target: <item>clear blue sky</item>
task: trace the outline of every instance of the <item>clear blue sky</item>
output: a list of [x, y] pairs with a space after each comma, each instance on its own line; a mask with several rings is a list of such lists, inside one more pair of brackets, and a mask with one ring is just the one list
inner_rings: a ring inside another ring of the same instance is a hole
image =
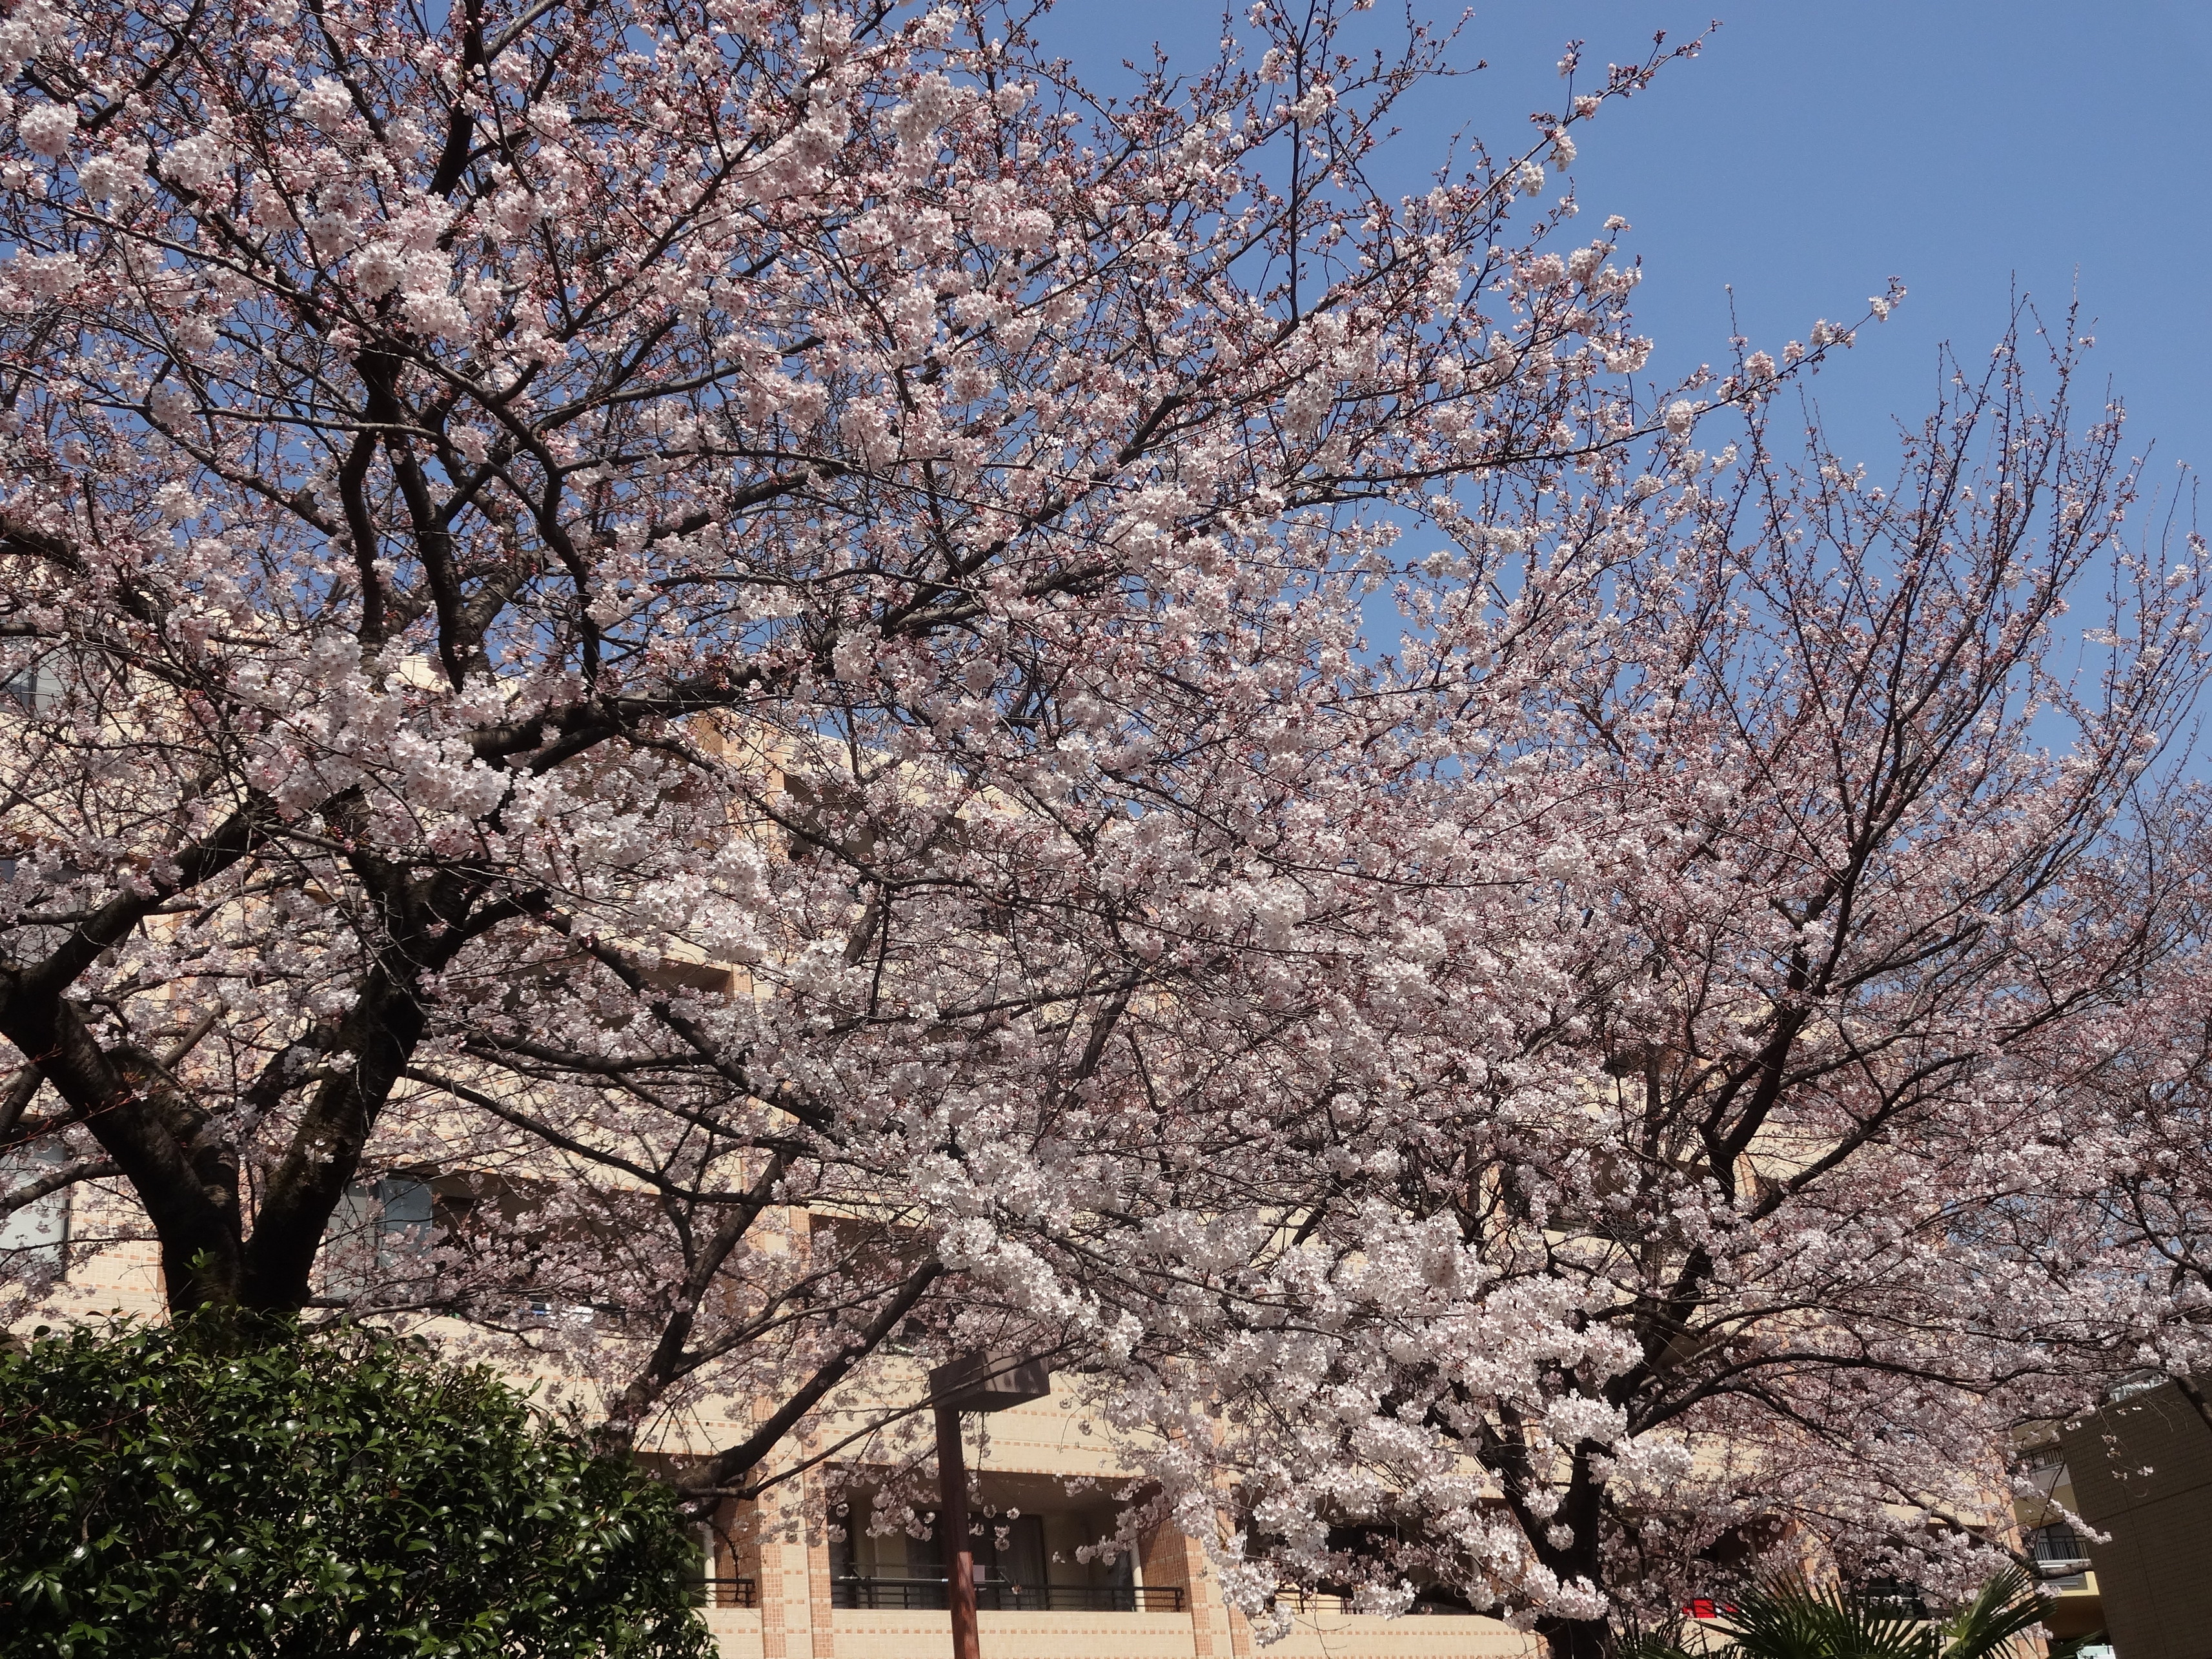
[[[1638, 312], [1667, 372], [1727, 356], [1729, 285], [1753, 343], [1777, 349], [1820, 316], [1850, 316], [1894, 273], [1911, 289], [1905, 307], [1814, 383], [1844, 449], [1886, 471], [1891, 416], [1918, 417], [1933, 398], [1936, 346], [1947, 339], [1976, 362], [2002, 331], [2013, 283], [2055, 310], [2077, 289], [2098, 343], [2091, 365], [2126, 398], [2131, 448], [2155, 442], [2154, 477], [2170, 486], [2176, 460], [2212, 461], [2212, 0], [1522, 0], [1476, 8], [1462, 53], [1491, 66], [1424, 103], [1403, 140], [1408, 185], [1462, 123], [1501, 149], [1528, 134], [1526, 112], [1560, 103], [1554, 64], [1565, 40], [1583, 38], [1588, 65], [1638, 57], [1655, 28], [1687, 39], [1719, 9], [1723, 21], [1700, 60], [1673, 68], [1653, 89], [1582, 128], [1576, 182], [1588, 225], [1617, 211], [1633, 224], [1624, 246], [1645, 259]], [[1119, 58], [1146, 57], [1154, 39], [1188, 61], [1209, 52], [1218, 31], [1218, 0], [1064, 0], [1048, 27], [1055, 47], [1110, 82]], [[1414, 0], [1415, 9], [1449, 19], [1458, 7]]]

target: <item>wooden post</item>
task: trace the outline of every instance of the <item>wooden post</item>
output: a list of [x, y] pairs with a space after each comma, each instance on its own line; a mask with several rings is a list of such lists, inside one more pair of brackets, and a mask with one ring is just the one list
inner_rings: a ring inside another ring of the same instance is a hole
[[969, 1536], [961, 1414], [956, 1407], [941, 1403], [935, 1407], [936, 1437], [940, 1472], [940, 1504], [938, 1522], [947, 1576], [948, 1607], [951, 1614], [953, 1659], [981, 1659], [973, 1551]]

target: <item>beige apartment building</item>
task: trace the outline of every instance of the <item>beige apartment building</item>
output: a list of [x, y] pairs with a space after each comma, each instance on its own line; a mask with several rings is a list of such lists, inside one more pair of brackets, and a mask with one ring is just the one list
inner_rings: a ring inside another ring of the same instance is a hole
[[[1083, 1547], [1112, 1534], [1119, 1492], [1139, 1477], [1107, 1432], [1063, 1391], [970, 1424], [981, 1637], [986, 1659], [1224, 1659], [1258, 1650], [1250, 1625], [1228, 1607], [1198, 1543], [1164, 1528], [1112, 1561], [1082, 1560]], [[699, 1598], [726, 1659], [926, 1659], [952, 1652], [945, 1573], [933, 1541], [871, 1528], [865, 1510], [866, 1496], [896, 1472], [845, 1462], [794, 1480], [747, 1513], [726, 1513], [701, 1532], [707, 1564]], [[0, 1220], [0, 1265], [51, 1276], [53, 1301], [66, 1316], [90, 1317], [113, 1311], [158, 1319], [164, 1310], [155, 1245], [106, 1242], [141, 1230], [120, 1208], [112, 1225], [91, 1188], [59, 1191]], [[1475, 1659], [1535, 1653], [1538, 1644], [1503, 1621], [1458, 1608], [1424, 1608], [1395, 1620], [1352, 1613], [1334, 1596], [1302, 1601], [1294, 1632], [1266, 1650], [1288, 1659]], [[427, 1182], [389, 1178], [370, 1183], [331, 1222], [331, 1237], [367, 1237], [366, 1264], [405, 1236], [429, 1237], [438, 1194]], [[723, 1415], [693, 1418], [680, 1444], [664, 1440], [653, 1449], [661, 1455], [703, 1455], [745, 1439], [752, 1429], [747, 1401], [722, 1401]], [[737, 989], [735, 972], [709, 964], [668, 962], [663, 970], [723, 992]], [[360, 1267], [336, 1267], [326, 1243], [324, 1270], [352, 1273]], [[547, 1317], [588, 1314], [588, 1310], [546, 1308]], [[834, 1425], [839, 1402], [833, 1395], [823, 1415]], [[718, 749], [728, 738], [702, 731], [702, 738]], [[927, 1393], [916, 1369], [912, 1398]]]
[[[1088, 1549], [1112, 1536], [1118, 1509], [1142, 1478], [1110, 1433], [1066, 1389], [968, 1421], [981, 1648], [988, 1659], [1232, 1659], [1262, 1650], [1249, 1622], [1228, 1607], [1200, 1544], [1164, 1527], [1108, 1560]], [[902, 1472], [849, 1460], [829, 1463], [702, 1528], [703, 1613], [726, 1659], [933, 1659], [952, 1652], [945, 1576], [936, 1541], [876, 1522], [870, 1504]], [[1354, 1613], [1339, 1598], [1318, 1595], [1297, 1601], [1291, 1632], [1264, 1650], [1284, 1659], [1477, 1659], [1536, 1654], [1538, 1644], [1503, 1621], [1445, 1604], [1423, 1603], [1395, 1620]], [[62, 1305], [87, 1316], [112, 1310], [157, 1317], [163, 1308], [153, 1246], [92, 1243], [118, 1230], [70, 1211], [88, 1195], [62, 1192], [0, 1222], [0, 1251], [30, 1251], [58, 1276]], [[2051, 1622], [2055, 1636], [2084, 1635], [2103, 1628], [2094, 1574], [2059, 1514], [2030, 1503], [2019, 1508], [2021, 1528], [2057, 1594]], [[426, 1182], [386, 1178], [332, 1220], [334, 1237], [367, 1230], [372, 1257], [407, 1233], [428, 1237], [436, 1196]], [[688, 1423], [682, 1443], [661, 1442], [659, 1455], [702, 1455], [746, 1439], [753, 1428], [747, 1402], [726, 1401]], [[853, 1424], [883, 1414], [883, 1396], [826, 1403], [813, 1444], [838, 1444]], [[2030, 1449], [2052, 1478], [2045, 1499], [2076, 1508], [2054, 1437]], [[699, 986], [730, 993], [740, 972], [698, 963]], [[888, 1386], [918, 1401], [928, 1393], [919, 1367], [902, 1379], [893, 1366]], [[696, 964], [668, 962], [662, 969], [679, 977]], [[546, 1309], [548, 1318], [587, 1310]]]
[[2022, 1550], [2033, 1562], [2049, 1603], [2045, 1625], [2056, 1643], [2098, 1639], [2106, 1628], [2102, 1592], [2087, 1541], [2067, 1516], [2082, 1514], [2064, 1443], [2056, 1425], [2035, 1425], [2021, 1432], [2014, 1470], [2033, 1487], [2033, 1495], [2015, 1497], [2014, 1506]]
[[[1133, 1559], [1083, 1562], [1077, 1551], [1112, 1534], [1115, 1492], [1133, 1477], [1095, 1424], [1052, 1397], [991, 1414], [986, 1429], [969, 1419], [981, 1646], [987, 1659], [1226, 1659], [1258, 1651], [1250, 1627], [1224, 1605], [1200, 1547], [1167, 1528], [1149, 1535]], [[734, 1551], [717, 1540], [706, 1614], [729, 1659], [923, 1659], [951, 1654], [950, 1619], [935, 1540], [869, 1533], [861, 1502], [848, 1505], [835, 1534], [804, 1525], [807, 1493], [788, 1493], [784, 1513], [744, 1518]], [[1308, 1606], [1291, 1636], [1265, 1650], [1291, 1659], [1440, 1659], [1533, 1654], [1532, 1640], [1498, 1620], [1462, 1612], [1418, 1612], [1394, 1620], [1357, 1615], [1327, 1600]]]
[[[1108, 1431], [1064, 1384], [1045, 1397], [966, 1420], [981, 1644], [988, 1659], [1237, 1659], [1263, 1652], [1289, 1659], [1476, 1659], [1535, 1655], [1538, 1644], [1502, 1621], [1446, 1606], [1424, 1605], [1396, 1620], [1356, 1614], [1332, 1596], [1306, 1598], [1288, 1638], [1262, 1649], [1247, 1620], [1227, 1607], [1200, 1545], [1166, 1528], [1110, 1561], [1085, 1550], [1113, 1535], [1117, 1509], [1142, 1479]], [[2117, 1640], [2117, 1659], [2212, 1659], [2212, 1430], [2170, 1382], [2120, 1400], [2084, 1423], [2023, 1430], [2014, 1468], [2033, 1488], [2014, 1503], [2022, 1550], [2034, 1560], [2051, 1602], [2045, 1622], [2055, 1645]], [[835, 1462], [703, 1528], [702, 1613], [727, 1659], [950, 1659], [951, 1630], [939, 1544], [872, 1522], [871, 1499], [902, 1472]], [[68, 1194], [57, 1194], [0, 1225], [0, 1251], [30, 1251], [59, 1278], [56, 1297], [68, 1312], [161, 1315], [159, 1267], [151, 1243], [97, 1244], [100, 1218], [72, 1213]], [[677, 1452], [702, 1453], [743, 1438], [751, 1426], [736, 1402], [723, 1402], [723, 1414], [696, 1417]], [[835, 1443], [855, 1421], [881, 1414], [832, 1396], [811, 1443]], [[380, 1194], [402, 1224], [429, 1222], [427, 1191], [417, 1218], [403, 1194]], [[2066, 1517], [2078, 1514], [2110, 1539], [2092, 1544]], [[887, 1384], [926, 1393], [921, 1368]], [[2107, 1606], [2106, 1580], [2118, 1579], [2118, 1605]]]

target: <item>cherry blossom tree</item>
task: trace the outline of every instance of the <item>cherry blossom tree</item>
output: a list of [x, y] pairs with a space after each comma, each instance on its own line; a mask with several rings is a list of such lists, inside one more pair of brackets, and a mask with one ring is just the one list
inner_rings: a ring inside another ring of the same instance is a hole
[[[1522, 639], [1513, 625], [1553, 596], [1533, 576], [1515, 606], [1438, 580], [1402, 583], [1413, 644], [1386, 678], [1403, 717], [1370, 744], [1332, 858], [1297, 835], [1318, 780], [1288, 775], [1248, 810], [1302, 857], [1274, 871], [1279, 948], [1218, 963], [1170, 1147], [1094, 1211], [1120, 1218], [1130, 1306], [1156, 1306], [1167, 1278], [1181, 1326], [1121, 1369], [1104, 1408], [1131, 1427], [1180, 1420], [1182, 1463], [1160, 1500], [1192, 1523], [1233, 1491], [1247, 1607], [1258, 1615], [1283, 1574], [1389, 1606], [1440, 1586], [1529, 1619], [1558, 1656], [1610, 1652], [1609, 1606], [1653, 1613], [1816, 1547], [1851, 1571], [1963, 1591], [2002, 1560], [2011, 1519], [2002, 1450], [2013, 1423], [2077, 1411], [2133, 1367], [2201, 1364], [2203, 1287], [2185, 1183], [2203, 1037], [2202, 814], [2168, 752], [2204, 678], [2203, 551], [2118, 540], [2136, 491], [2113, 419], [2069, 432], [2078, 346], [2033, 338], [2051, 361], [2032, 374], [2014, 338], [1912, 438], [1887, 489], [1828, 453], [1817, 425], [1802, 465], [1773, 453], [1767, 405], [1717, 453], [1674, 436], [1626, 495], [1665, 504], [1639, 525], [1562, 494], [1504, 534], [1535, 539], [1574, 618]], [[1599, 552], [1622, 535], [1650, 540], [1655, 561]], [[2078, 635], [2066, 611], [2109, 580]], [[1600, 582], [1569, 574], [1611, 556], [1624, 561]]]
[[[1337, 17], [1253, 12], [1250, 40], [1188, 82], [1158, 69], [1125, 100], [1092, 98], [999, 6], [566, 5], [52, 6], [9, 12], [0, 295], [9, 469], [0, 517], [0, 663], [20, 705], [7, 715], [0, 1026], [16, 1057], [0, 1118], [15, 1207], [87, 1185], [158, 1242], [169, 1304], [452, 1316], [597, 1368], [616, 1435], [640, 1433], [712, 1392], [770, 1404], [758, 1431], [699, 1476], [732, 1492], [893, 1333], [1018, 1320], [1036, 1345], [1096, 1338], [1099, 1304], [1016, 1273], [957, 1208], [981, 1179], [1019, 1209], [1125, 1138], [1130, 1100], [1096, 1080], [1124, 1019], [1177, 1029], [1193, 969], [1248, 944], [1236, 755], [1328, 743], [1327, 708], [1368, 729], [1358, 605], [1390, 561], [1391, 507], [1463, 517], [1451, 492], [1596, 469], [1660, 422], [1625, 305], [1637, 273], [1607, 234], [1569, 246], [1570, 200], [1527, 206], [1593, 113], [1642, 87], [1668, 54], [1608, 73], [1509, 155], [1461, 155], [1424, 195], [1386, 200], [1364, 171], [1400, 97], [1446, 60], [1424, 30], [1364, 58], [1340, 46]], [[387, 1261], [411, 1226], [389, 1182], [435, 1193], [437, 1248]], [[1176, 906], [1190, 913], [1171, 951], [1150, 924]]]
[[[2197, 579], [2121, 555], [2116, 432], [2075, 439], [2013, 356], [1929, 427], [1887, 493], [1821, 451], [1787, 467], [1765, 425], [1790, 378], [1848, 344], [1864, 318], [1656, 389], [1626, 308], [1638, 267], [1549, 189], [1583, 125], [1693, 45], [1565, 84], [1521, 149], [1462, 151], [1413, 195], [1376, 182], [1395, 108], [1450, 61], [1447, 38], [1258, 5], [1210, 65], [1095, 95], [1004, 6], [692, 4], [33, 4], [9, 14], [0, 270], [0, 666], [16, 698], [0, 749], [0, 1033], [15, 1049], [0, 1120], [14, 1207], [79, 1186], [159, 1244], [170, 1303], [452, 1321], [587, 1375], [611, 1437], [651, 1449], [719, 1398], [755, 1426], [681, 1474], [698, 1499], [754, 1496], [911, 1408], [841, 1417], [885, 1356], [1007, 1344], [1052, 1356], [1152, 1450], [1133, 1529], [1170, 1514], [1217, 1550], [1242, 1606], [1264, 1623], [1278, 1578], [1357, 1587], [1378, 1607], [1442, 1589], [1539, 1624], [1563, 1655], [1602, 1650], [1604, 1610], [1680, 1563], [1790, 1520], [1863, 1552], [1972, 1553], [1895, 1526], [1899, 1504], [1952, 1518], [2004, 1413], [2076, 1395], [2166, 1314], [2094, 1209], [2129, 1136], [2069, 1130], [2067, 1089], [2151, 1057], [2149, 981], [2183, 983], [2192, 842], [2140, 807], [2200, 674]], [[2063, 604], [2110, 565], [2109, 672], [2055, 673]]]

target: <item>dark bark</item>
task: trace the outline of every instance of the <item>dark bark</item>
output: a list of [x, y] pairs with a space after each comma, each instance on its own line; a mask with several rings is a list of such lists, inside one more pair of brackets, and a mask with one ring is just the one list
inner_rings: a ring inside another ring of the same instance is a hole
[[1547, 1659], [1613, 1659], [1619, 1648], [1610, 1626], [1606, 1620], [1577, 1620], [1547, 1619], [1538, 1620], [1536, 1629], [1546, 1645]]
[[855, 1334], [744, 1441], [716, 1455], [702, 1474], [684, 1482], [679, 1489], [690, 1498], [705, 1495], [754, 1495], [735, 1492], [738, 1483], [752, 1474], [799, 1422], [862, 1360], [881, 1346], [898, 1328], [945, 1270], [933, 1258], [918, 1267], [865, 1328]]
[[0, 971], [0, 1032], [38, 1068], [134, 1188], [157, 1235], [170, 1307], [178, 1311], [235, 1299], [240, 1267], [240, 1237], [234, 1171], [227, 1179], [220, 1159], [202, 1156], [180, 1134], [191, 1115], [158, 1066], [146, 1065], [137, 1051], [112, 1054], [102, 1047], [71, 1001], [15, 971]]
[[[365, 871], [387, 930], [345, 1018], [289, 1048], [264, 1070], [244, 1101], [257, 1121], [312, 1075], [313, 1061], [331, 1053], [352, 1055], [349, 1066], [322, 1075], [261, 1196], [250, 1232], [240, 1188], [240, 1146], [228, 1132], [210, 1133], [215, 1111], [178, 1083], [170, 1068], [184, 1050], [165, 1058], [130, 1040], [105, 1042], [68, 991], [110, 945], [173, 895], [198, 887], [261, 845], [269, 830], [264, 817], [240, 812], [177, 860], [178, 879], [112, 903], [77, 927], [46, 959], [27, 965], [0, 963], [0, 1033], [24, 1055], [31, 1088], [42, 1079], [92, 1134], [139, 1200], [159, 1242], [167, 1302], [173, 1313], [232, 1304], [261, 1313], [293, 1314], [307, 1304], [314, 1261], [330, 1219], [356, 1175], [375, 1121], [428, 1024], [415, 988], [488, 929], [524, 913], [529, 902], [503, 899], [481, 904], [482, 886], [447, 874], [418, 887], [380, 867]], [[6, 1102], [20, 1115], [20, 1082]]]
[[321, 1082], [268, 1186], [251, 1240], [246, 1244], [239, 1298], [244, 1306], [260, 1312], [296, 1311], [308, 1298], [312, 1266], [331, 1215], [356, 1173], [374, 1121], [419, 1042], [426, 1022], [416, 998], [380, 969], [374, 974], [338, 1033], [338, 1048], [356, 1056], [351, 1067]]

